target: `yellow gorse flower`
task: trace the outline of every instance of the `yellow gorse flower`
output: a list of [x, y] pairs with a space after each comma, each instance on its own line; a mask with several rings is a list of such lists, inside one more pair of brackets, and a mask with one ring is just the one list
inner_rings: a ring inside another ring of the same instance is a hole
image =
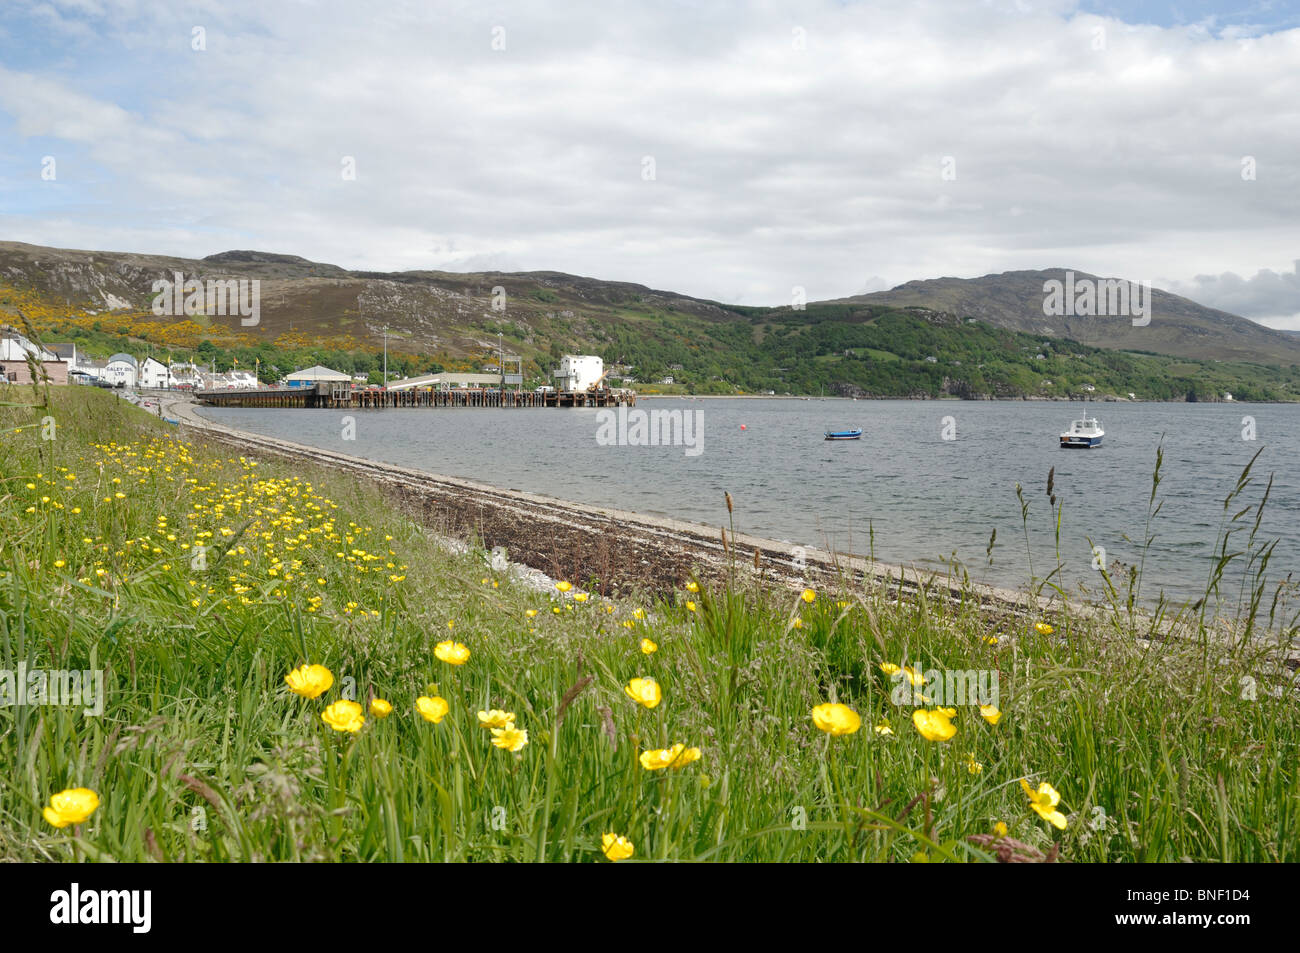
[[512, 722], [503, 727], [492, 729], [492, 744], [498, 748], [512, 752], [516, 752], [522, 749], [528, 742], [528, 734], [526, 730], [517, 728]]
[[631, 699], [649, 709], [656, 707], [662, 699], [662, 691], [657, 682], [652, 678], [632, 678], [624, 690]]
[[653, 771], [671, 767], [675, 769], [679, 769], [697, 760], [702, 756], [699, 747], [686, 748], [684, 744], [678, 743], [667, 749], [659, 749], [647, 750], [640, 755], [639, 760], [643, 768]]
[[437, 724], [449, 713], [449, 706], [446, 700], [439, 696], [422, 696], [416, 699], [416, 710], [425, 720]]
[[311, 699], [317, 698], [332, 686], [334, 679], [330, 670], [319, 664], [302, 666], [292, 671], [285, 677], [285, 681], [292, 692], [306, 698]]
[[918, 709], [913, 712], [912, 719], [915, 726], [923, 737], [931, 741], [949, 741], [957, 732], [957, 728], [951, 724], [950, 717], [943, 709], [934, 710]]
[[811, 712], [813, 721], [817, 728], [833, 736], [840, 736], [854, 733], [861, 727], [861, 718], [857, 713], [847, 706], [837, 703], [827, 703], [814, 707]]
[[602, 835], [602, 850], [607, 859], [616, 862], [631, 857], [634, 852], [634, 847], [631, 841], [620, 835], [610, 832]]
[[369, 710], [370, 714], [378, 718], [384, 718], [391, 714], [393, 707], [389, 702], [381, 698], [375, 698], [370, 701]]
[[90, 817], [100, 804], [100, 800], [96, 792], [87, 788], [65, 789], [51, 796], [49, 805], [43, 809], [43, 818], [55, 828], [63, 828], [70, 825], [80, 824]]
[[448, 640], [439, 643], [435, 646], [434, 653], [439, 660], [452, 665], [463, 665], [470, 657], [470, 652], [466, 646], [461, 643]]
[[354, 733], [360, 730], [364, 723], [364, 717], [362, 706], [356, 702], [344, 699], [335, 702], [328, 706], [322, 713], [321, 717], [323, 721], [336, 731]]
[[480, 724], [486, 728], [502, 728], [513, 723], [515, 719], [515, 714], [496, 709], [478, 712], [477, 717]]
[[1022, 778], [1019, 783], [1030, 801], [1030, 806], [1039, 816], [1059, 829], [1064, 829], [1067, 824], [1065, 816], [1056, 808], [1060, 801], [1060, 795], [1048, 782], [1042, 782], [1037, 790], [1032, 789], [1028, 782]]

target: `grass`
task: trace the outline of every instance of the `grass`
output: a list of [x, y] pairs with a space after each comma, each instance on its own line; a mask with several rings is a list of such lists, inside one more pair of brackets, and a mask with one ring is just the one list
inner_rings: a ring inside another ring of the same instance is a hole
[[[987, 861], [1011, 853], [1076, 861], [1277, 861], [1297, 859], [1297, 703], [1293, 685], [1259, 639], [1137, 638], [1122, 595], [1093, 617], [988, 615], [973, 600], [900, 602], [860, 582], [818, 592], [811, 603], [736, 565], [731, 580], [666, 600], [613, 602], [529, 586], [476, 549], [457, 553], [391, 508], [373, 487], [338, 473], [242, 458], [223, 448], [179, 441], [174, 430], [105, 394], [77, 387], [54, 391], [51, 407], [22, 407], [34, 393], [12, 387], [0, 417], [6, 450], [0, 463], [0, 669], [103, 670], [108, 692], [101, 717], [59, 705], [0, 707], [0, 856], [13, 860], [222, 861], [601, 860], [603, 834], [620, 833], [634, 844], [633, 860], [864, 861]], [[993, 725], [974, 704], [957, 704], [951, 741], [926, 741], [881, 665], [997, 674], [1001, 718]], [[101, 804], [86, 821], [56, 830], [41, 815], [52, 794], [81, 786], [97, 791]], [[392, 702], [394, 712], [351, 733], [332, 730], [320, 714], [347, 695], [365, 706], [374, 695]], [[529, 740], [517, 753], [494, 747], [476, 712], [507, 709]], [[811, 708], [836, 700], [862, 716], [859, 731], [833, 738], [813, 725]], [[316, 700], [290, 693], [284, 675], [306, 662], [328, 667], [334, 685]], [[1019, 780], [1060, 791], [1063, 831], [1033, 813]], [[678, 743], [701, 749], [699, 761], [651, 772], [638, 755]], [[664, 700], [650, 710], [623, 691], [632, 677], [656, 678]], [[416, 698], [438, 695], [450, 710], [436, 725], [415, 713]], [[463, 666], [439, 661], [434, 646], [452, 639], [471, 651]]]

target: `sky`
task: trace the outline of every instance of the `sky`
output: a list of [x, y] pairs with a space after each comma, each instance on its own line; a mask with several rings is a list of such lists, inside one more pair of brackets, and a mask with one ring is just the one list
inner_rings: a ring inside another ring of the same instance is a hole
[[354, 0], [0, 0], [0, 239], [63, 247], [199, 257], [234, 248], [294, 254], [358, 270], [551, 270], [630, 282], [736, 304], [789, 304], [797, 287], [812, 301], [880, 290], [914, 279], [1060, 267], [1143, 281], [1275, 327], [1300, 329], [1300, 0], [900, 0], [783, 2], [571, 0], [561, 2]]

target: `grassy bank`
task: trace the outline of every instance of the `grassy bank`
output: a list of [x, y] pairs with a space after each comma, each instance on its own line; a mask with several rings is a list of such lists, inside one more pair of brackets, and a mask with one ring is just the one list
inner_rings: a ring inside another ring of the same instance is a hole
[[[627, 837], [635, 860], [990, 860], [1004, 855], [1086, 861], [1296, 860], [1299, 719], [1293, 686], [1258, 643], [1132, 639], [1121, 613], [1005, 621], [960, 603], [899, 604], [859, 585], [797, 596], [737, 569], [734, 582], [651, 603], [584, 597], [584, 580], [543, 592], [523, 584], [478, 551], [452, 553], [387, 505], [376, 489], [342, 474], [242, 458], [225, 449], [180, 441], [172, 429], [102, 393], [76, 387], [55, 393], [52, 408], [0, 407], [6, 451], [0, 463], [0, 670], [102, 670], [107, 688], [101, 716], [84, 713], [85, 704], [0, 706], [0, 857], [28, 860], [601, 860], [604, 834]], [[920, 686], [930, 701], [914, 707], [903, 666], [997, 678], [997, 711]], [[59, 828], [42, 815], [53, 794], [78, 787], [96, 792], [98, 808]], [[332, 684], [314, 699], [292, 692], [285, 675], [307, 663], [329, 669]], [[663, 699], [649, 708], [626, 691], [635, 678], [654, 679]], [[1020, 780], [1060, 792], [1034, 810]], [[513, 729], [483, 727], [478, 712], [510, 712]], [[840, 710], [811, 714], [825, 703], [841, 703], [861, 717], [859, 729]], [[6, 401], [30, 400], [33, 392], [10, 387]], [[646, 754], [683, 745], [675, 761]], [[372, 697], [392, 703], [385, 718], [370, 707]], [[362, 724], [344, 705], [350, 697], [362, 707]]]

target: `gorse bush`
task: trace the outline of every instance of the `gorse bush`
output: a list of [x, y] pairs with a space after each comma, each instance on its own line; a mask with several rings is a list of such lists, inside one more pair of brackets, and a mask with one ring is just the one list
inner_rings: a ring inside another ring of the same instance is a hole
[[[102, 713], [11, 695], [0, 710], [0, 856], [24, 860], [890, 860], [975, 861], [1010, 857], [1083, 861], [1296, 860], [1299, 722], [1292, 677], [1269, 642], [1132, 637], [1123, 613], [988, 614], [975, 599], [900, 601], [859, 580], [794, 594], [738, 567], [725, 583], [701, 578], [673, 599], [614, 602], [587, 593], [577, 581], [541, 590], [473, 550], [458, 553], [391, 508], [377, 490], [346, 475], [242, 456], [175, 431], [103, 393], [65, 387], [50, 408], [4, 406], [0, 506], [0, 667], [17, 693], [16, 673], [103, 672]], [[998, 699], [951, 699], [933, 673], [982, 673]]]

